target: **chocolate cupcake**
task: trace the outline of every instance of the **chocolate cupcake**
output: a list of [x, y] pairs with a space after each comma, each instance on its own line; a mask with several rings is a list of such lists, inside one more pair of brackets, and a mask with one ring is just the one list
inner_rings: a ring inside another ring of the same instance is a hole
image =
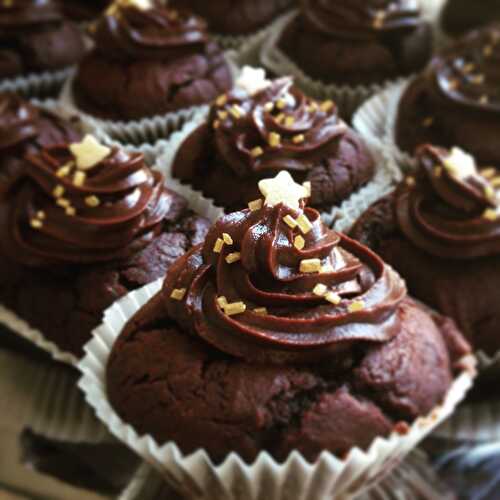
[[47, 147], [38, 154], [28, 156], [29, 163], [16, 176], [2, 179], [0, 191], [4, 193], [0, 201], [0, 282], [0, 302], [64, 351], [80, 356], [93, 328], [98, 324], [105, 309], [122, 295], [163, 275], [173, 261], [202, 239], [207, 229], [207, 221], [191, 213], [184, 198], [164, 187], [162, 175], [147, 168], [141, 154], [103, 147], [90, 135], [80, 143]]
[[0, 78], [9, 78], [26, 75], [33, 73], [58, 70], [75, 64], [83, 57], [85, 49], [82, 35], [77, 26], [70, 21], [64, 18], [55, 1], [51, 0], [8, 0], [0, 3]]
[[404, 277], [412, 294], [455, 320], [476, 349], [491, 355], [500, 350], [500, 312], [498, 308], [500, 293], [498, 286], [500, 281], [500, 175], [492, 168], [478, 169], [473, 158], [456, 148], [451, 150], [425, 145], [417, 151], [419, 167], [415, 177], [408, 177], [395, 192], [371, 206], [353, 227], [352, 236], [376, 251]]
[[449, 148], [456, 145], [474, 155], [480, 164], [500, 164], [500, 151], [497, 147], [497, 138], [500, 133], [500, 98], [498, 64], [500, 57], [500, 24], [494, 24], [481, 30], [471, 33], [436, 56], [425, 71], [411, 82], [400, 100], [395, 135], [397, 145], [405, 151], [413, 153], [416, 147], [425, 143], [437, 144]]
[[294, 182], [286, 171], [274, 178], [259, 183], [264, 198], [242, 211], [222, 217], [209, 232], [206, 240], [170, 266], [162, 290], [130, 320], [113, 346], [107, 367], [107, 392], [110, 403], [123, 420], [133, 426], [140, 435], [149, 434], [160, 444], [173, 440], [184, 454], [203, 448], [217, 464], [233, 451], [246, 461], [253, 461], [263, 449], [281, 462], [295, 449], [312, 462], [325, 449], [341, 457], [354, 447], [367, 448], [376, 437], [385, 437], [397, 428], [404, 433], [415, 419], [441, 404], [453, 380], [457, 361], [470, 350], [452, 321], [429, 313], [407, 297], [404, 281], [368, 248], [324, 226], [316, 210], [304, 207], [308, 191]]
[[339, 0], [327, 2], [322, 0], [302, 0], [300, 11], [286, 26], [277, 42], [277, 46], [309, 76], [326, 83], [353, 85], [368, 85], [382, 82], [415, 72], [423, 67], [429, 59], [432, 48], [432, 33], [430, 25], [422, 19], [418, 1], [414, 0]]
[[452, 36], [460, 36], [467, 32], [485, 25], [493, 21], [500, 21], [500, 5], [497, 0], [481, 0], [481, 2], [477, 2], [472, 6], [469, 0], [448, 0], [442, 12], [441, 19], [441, 26], [446, 33]]
[[218, 95], [232, 86], [231, 72], [218, 45], [209, 38], [204, 21], [184, 11], [180, 12], [163, 6], [153, 0], [127, 2], [117, 0], [91, 29], [96, 48], [80, 63], [73, 85], [73, 96], [77, 106], [84, 111], [102, 118], [116, 120], [132, 120], [159, 115], [210, 102]]
[[178, 150], [172, 166], [173, 175], [184, 182], [188, 182], [221, 205], [230, 210], [239, 210], [259, 196], [257, 181], [283, 170], [289, 171], [297, 182], [310, 182], [312, 189], [311, 205], [326, 210], [340, 203], [373, 178], [375, 169], [373, 158], [361, 138], [340, 119], [336, 105], [330, 100], [321, 103], [307, 97], [294, 86], [291, 78], [284, 78], [273, 81], [264, 80], [263, 71], [246, 68], [233, 91], [221, 95], [215, 102], [206, 121], [188, 136]]
[[170, 0], [170, 4], [174, 7], [188, 9], [205, 19], [208, 23], [210, 30], [218, 34], [234, 36], [247, 35], [257, 31], [273, 21], [277, 16], [296, 3], [297, 0], [242, 0], [238, 1], [232, 0]]
[[81, 138], [80, 128], [74, 123], [66, 121], [51, 113], [35, 106], [13, 93], [0, 93], [0, 184], [5, 184], [3, 179], [8, 176], [15, 175], [25, 162], [24, 157], [28, 154], [36, 154], [46, 147], [61, 143], [74, 142]]

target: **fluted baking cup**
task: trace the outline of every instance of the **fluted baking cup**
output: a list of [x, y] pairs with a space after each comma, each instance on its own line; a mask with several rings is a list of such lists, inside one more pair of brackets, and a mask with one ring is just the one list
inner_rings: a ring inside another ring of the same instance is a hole
[[[370, 151], [374, 159], [376, 167], [374, 177], [364, 186], [349, 196], [345, 201], [329, 210], [325, 209], [321, 210], [321, 216], [324, 223], [339, 230], [345, 230], [363, 212], [363, 207], [367, 207], [390, 191], [396, 182], [400, 181], [401, 175], [400, 170], [391, 162], [387, 161], [386, 153], [378, 140], [366, 140], [365, 144]], [[163, 173], [171, 184], [182, 193], [181, 189], [188, 189], [192, 194], [194, 190], [172, 176], [172, 169], [178, 150], [186, 138], [207, 119], [208, 113], [204, 112], [197, 115], [179, 131], [175, 132], [165, 144], [159, 157], [155, 167]], [[218, 207], [213, 199], [204, 198], [209, 200], [213, 208]], [[224, 208], [219, 207], [218, 217], [224, 213]], [[201, 197], [201, 192], [195, 191]]]
[[[418, 450], [412, 452], [391, 474], [365, 493], [357, 497], [357, 500], [406, 500], [418, 498], [429, 500], [451, 500], [455, 498], [439, 480], [423, 452]], [[172, 491], [162, 477], [153, 467], [144, 462], [139, 468], [129, 484], [118, 500], [183, 500], [176, 493]], [[275, 500], [264, 491], [258, 500]]]
[[44, 98], [57, 95], [63, 86], [65, 81], [69, 78], [73, 71], [70, 67], [59, 71], [53, 72], [34, 73], [26, 76], [22, 76], [10, 79], [0, 79], [0, 92], [11, 91], [22, 95], [25, 97], [31, 97]]
[[475, 373], [475, 359], [471, 355], [462, 360], [463, 371], [453, 382], [442, 404], [436, 407], [429, 415], [417, 418], [404, 434], [399, 434], [395, 431], [387, 438], [376, 438], [366, 452], [354, 447], [343, 460], [328, 452], [323, 452], [315, 463], [309, 463], [295, 450], [284, 463], [278, 463], [268, 452], [261, 452], [252, 464], [247, 464], [236, 453], [231, 453], [221, 465], [214, 465], [205, 451], [201, 449], [189, 455], [184, 455], [173, 441], [160, 446], [150, 435], [139, 436], [132, 426], [123, 421], [114, 410], [107, 399], [106, 384], [106, 366], [114, 343], [129, 319], [158, 292], [162, 284], [161, 279], [126, 296], [114, 304], [105, 312], [103, 324], [95, 330], [93, 338], [85, 347], [86, 355], [78, 366], [82, 373], [78, 386], [84, 391], [87, 401], [95, 410], [97, 415], [107, 426], [111, 433], [124, 442], [158, 470], [175, 488], [188, 497], [223, 500], [242, 498], [250, 500], [266, 497], [278, 500], [294, 497], [303, 500], [323, 498], [345, 498], [360, 493], [377, 482], [399, 463], [418, 443], [451, 414], [472, 384]]
[[260, 56], [261, 63], [267, 69], [277, 75], [294, 77], [295, 84], [307, 94], [318, 99], [332, 99], [338, 104], [343, 116], [350, 117], [363, 101], [392, 84], [405, 81], [407, 77], [388, 80], [377, 84], [355, 86], [330, 84], [311, 78], [279, 48], [278, 43], [285, 28], [298, 14], [297, 9], [276, 21], [270, 35], [263, 44]]

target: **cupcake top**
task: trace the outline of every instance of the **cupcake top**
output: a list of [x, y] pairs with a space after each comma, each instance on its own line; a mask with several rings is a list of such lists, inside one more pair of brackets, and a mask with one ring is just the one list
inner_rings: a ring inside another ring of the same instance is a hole
[[27, 28], [32, 29], [34, 25], [38, 25], [42, 23], [56, 23], [63, 20], [63, 16], [55, 2], [51, 0], [6, 0], [0, 3], [0, 38], [16, 32], [19, 28]]
[[162, 175], [147, 168], [140, 153], [130, 153], [101, 145], [91, 136], [86, 136], [82, 142], [48, 147], [38, 154], [28, 156], [29, 164], [14, 178], [7, 179], [6, 184], [1, 189], [5, 194], [0, 204], [1, 248], [7, 256], [24, 265], [34, 267], [48, 267], [71, 264], [89, 264], [127, 258], [146, 246], [160, 228], [160, 224], [170, 206], [172, 198], [168, 190], [164, 189]]
[[222, 217], [210, 231], [204, 244], [198, 246], [176, 262], [168, 272], [163, 291], [164, 302], [169, 315], [193, 335], [201, 338], [221, 351], [247, 361], [276, 363], [291, 362], [310, 362], [355, 349], [360, 342], [384, 343], [398, 334], [399, 322], [395, 311], [406, 296], [405, 283], [373, 253], [345, 236], [328, 229], [321, 221], [318, 212], [304, 206], [309, 193], [307, 188], [295, 183], [288, 172], [283, 171], [274, 178], [261, 181], [258, 185], [264, 197], [249, 204], [248, 209]]
[[435, 256], [452, 259], [468, 259], [500, 254], [500, 174], [492, 167], [480, 169], [473, 158], [458, 148], [447, 149], [426, 145], [418, 148], [417, 155], [419, 169], [416, 176], [408, 177], [396, 194], [396, 214], [399, 225], [404, 234], [418, 247]]
[[414, 29], [421, 23], [419, 0], [344, 0], [332, 2], [327, 0], [302, 0], [302, 12], [305, 20], [312, 29], [327, 35], [349, 39], [368, 40], [396, 32], [406, 31]]
[[162, 5], [156, 0], [116, 0], [105, 12], [103, 16], [92, 26], [91, 33], [96, 44], [97, 51], [111, 59], [137, 60], [148, 59], [174, 59], [200, 52], [208, 41], [206, 23], [200, 18], [195, 16], [188, 12], [176, 10]]

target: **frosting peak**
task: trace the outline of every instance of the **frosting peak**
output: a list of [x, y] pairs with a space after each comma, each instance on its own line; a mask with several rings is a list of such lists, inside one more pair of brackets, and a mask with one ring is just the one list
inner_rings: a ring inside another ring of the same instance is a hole
[[332, 2], [328, 0], [303, 0], [303, 13], [306, 20], [314, 29], [327, 35], [363, 40], [373, 38], [389, 32], [414, 29], [419, 24], [420, 8], [417, 0], [348, 0]]
[[472, 157], [455, 148], [450, 151], [444, 149], [427, 145], [421, 147], [417, 152], [419, 170], [415, 178], [411, 177], [398, 191], [396, 199], [396, 209], [399, 225], [407, 237], [417, 246], [434, 255], [447, 258], [464, 259], [500, 254], [500, 174], [493, 167], [478, 169]]
[[169, 316], [218, 349], [228, 354], [257, 362], [309, 362], [351, 349], [363, 342], [386, 342], [396, 335], [399, 324], [395, 310], [406, 294], [404, 282], [371, 251], [350, 239], [329, 229], [321, 222], [318, 212], [304, 206], [304, 200], [296, 210], [282, 203], [271, 206], [257, 199], [245, 210], [222, 217], [210, 231], [204, 244], [198, 246], [175, 263], [169, 271], [164, 285], [163, 296]]
[[17, 145], [38, 135], [38, 130], [37, 123], [39, 116], [38, 110], [29, 103], [16, 94], [12, 93], [0, 93], [0, 151]]
[[201, 19], [187, 12], [174, 9], [160, 5], [157, 0], [152, 0], [145, 3], [136, 4], [130, 1], [114, 3], [91, 29], [98, 50], [111, 58], [126, 59], [134, 58], [141, 59], [173, 59], [197, 52], [208, 40], [206, 23]]
[[59, 145], [46, 148], [39, 154], [27, 156], [29, 161], [20, 175], [13, 179], [0, 205], [1, 245], [5, 253], [11, 258], [27, 266], [40, 267], [76, 263], [82, 264], [127, 258], [148, 244], [160, 228], [161, 221], [170, 207], [171, 197], [164, 188], [161, 174], [149, 170], [144, 163], [142, 155], [114, 149], [101, 158], [95, 157], [96, 161], [91, 168], [82, 169], [78, 166], [81, 150], [74, 154], [74, 145]]

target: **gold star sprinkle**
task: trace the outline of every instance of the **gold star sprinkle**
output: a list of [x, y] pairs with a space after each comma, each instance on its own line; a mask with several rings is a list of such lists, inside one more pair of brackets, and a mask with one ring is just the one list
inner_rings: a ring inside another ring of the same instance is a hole
[[230, 303], [232, 304], [227, 304], [225, 308], [224, 307], [224, 312], [229, 316], [240, 314], [245, 312], [246, 310], [246, 304], [240, 301], [241, 302]]
[[71, 144], [69, 148], [76, 161], [76, 166], [80, 169], [85, 170], [93, 168], [105, 159], [111, 153], [111, 149], [109, 147], [101, 145], [92, 135], [86, 135], [82, 142]]
[[314, 259], [305, 259], [300, 262], [300, 272], [305, 273], [318, 273], [321, 269], [321, 263], [320, 259], [316, 258], [312, 258]]
[[224, 241], [221, 238], [217, 238], [216, 243], [215, 241], [214, 247], [213, 249], [214, 253], [219, 253], [221, 252], [224, 245]]
[[87, 206], [94, 208], [98, 207], [100, 204], [100, 200], [97, 196], [93, 195], [92, 195], [85, 198], [85, 202]]
[[241, 253], [239, 252], [235, 252], [227, 255], [225, 259], [228, 264], [232, 264], [239, 261], [241, 258]]
[[350, 312], [358, 312], [364, 309], [365, 305], [363, 301], [362, 300], [358, 300], [353, 302], [348, 306], [349, 313]]
[[181, 288], [183, 289], [173, 289], [173, 290], [170, 296], [173, 299], [178, 301], [182, 301], [186, 293], [186, 288]]
[[254, 200], [248, 203], [248, 208], [253, 212], [261, 209], [263, 205], [263, 200], [261, 199], [256, 199], [258, 200]]
[[313, 292], [314, 295], [322, 297], [326, 294], [327, 290], [327, 289], [326, 285], [319, 283], [321, 284], [318, 284], [314, 287]]
[[326, 300], [334, 305], [336, 305], [340, 304], [341, 300], [342, 300], [340, 296], [336, 293], [331, 291], [325, 295], [325, 298]]
[[305, 246], [305, 242], [304, 238], [300, 235], [297, 235], [294, 240], [294, 247], [298, 250], [302, 250]]

